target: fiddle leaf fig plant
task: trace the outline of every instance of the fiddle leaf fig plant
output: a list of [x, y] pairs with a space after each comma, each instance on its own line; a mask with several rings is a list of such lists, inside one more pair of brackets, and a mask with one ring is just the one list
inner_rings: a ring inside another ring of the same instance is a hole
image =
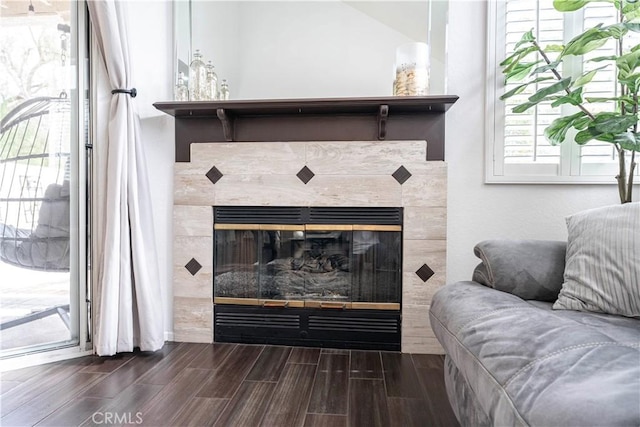
[[[593, 1], [604, 1], [616, 8], [618, 22], [612, 25], [599, 24], [587, 29], [564, 45], [541, 46], [534, 35], [533, 29], [523, 34], [513, 51], [500, 65], [507, 83], [519, 83], [499, 98], [504, 100], [520, 94], [532, 85], [538, 89], [527, 100], [513, 108], [513, 113], [522, 113], [542, 102], [549, 102], [553, 108], [568, 104], [575, 112], [555, 119], [544, 131], [544, 135], [553, 146], [571, 139], [580, 145], [596, 140], [612, 144], [617, 152], [619, 170], [616, 179], [621, 203], [631, 202], [636, 164], [636, 153], [640, 151], [640, 133], [638, 127], [640, 80], [640, 43], [627, 48], [625, 42], [631, 33], [640, 33], [640, 0], [554, 0], [554, 8], [561, 12], [573, 12]], [[589, 97], [583, 95], [599, 71], [611, 66], [615, 67], [619, 92], [611, 97]], [[561, 72], [563, 63], [571, 57], [580, 57], [584, 66], [590, 63], [603, 65], [584, 67], [590, 69], [578, 75], [564, 76]], [[616, 54], [586, 59], [582, 56], [603, 46], [612, 39], [616, 46]]]

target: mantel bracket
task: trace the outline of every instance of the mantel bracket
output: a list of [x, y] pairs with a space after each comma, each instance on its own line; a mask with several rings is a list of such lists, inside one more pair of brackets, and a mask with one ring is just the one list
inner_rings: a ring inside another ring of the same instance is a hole
[[385, 104], [380, 105], [378, 117], [378, 140], [385, 140], [386, 136], [386, 125], [389, 113], [389, 106]]
[[216, 110], [217, 118], [221, 121], [225, 140], [229, 142], [234, 141], [234, 130], [232, 117], [229, 116], [223, 108], [219, 108]]

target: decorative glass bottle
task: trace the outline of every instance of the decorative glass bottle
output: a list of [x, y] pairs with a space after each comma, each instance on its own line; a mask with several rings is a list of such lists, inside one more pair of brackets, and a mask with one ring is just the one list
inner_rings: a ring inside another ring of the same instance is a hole
[[184, 81], [184, 72], [179, 72], [177, 83], [175, 87], [175, 91], [174, 96], [176, 101], [189, 101], [189, 95], [188, 88]]
[[202, 56], [199, 50], [196, 50], [193, 56], [193, 59], [190, 65], [190, 74], [188, 84], [190, 101], [197, 101], [206, 99], [205, 95], [206, 93], [206, 84], [207, 72], [205, 63], [202, 60]]
[[206, 66], [207, 73], [206, 82], [206, 98], [209, 100], [218, 100], [218, 79], [217, 75], [214, 70], [214, 66], [212, 64], [210, 60]]
[[224, 80], [223, 78], [220, 89], [219, 98], [221, 100], [229, 100], [230, 95], [229, 90], [228, 84], [225, 78]]

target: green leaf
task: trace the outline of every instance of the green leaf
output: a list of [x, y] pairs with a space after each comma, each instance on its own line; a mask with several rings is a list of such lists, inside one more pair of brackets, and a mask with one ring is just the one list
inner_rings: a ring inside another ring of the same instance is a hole
[[554, 108], [565, 104], [569, 104], [577, 106], [583, 103], [582, 96], [582, 88], [580, 87], [573, 91], [567, 95], [558, 97], [551, 105]]
[[574, 83], [573, 87], [575, 88], [583, 86], [591, 81], [598, 71], [602, 69], [607, 67], [608, 66], [603, 66], [590, 71], [584, 74], [577, 79]]
[[549, 86], [540, 89], [530, 97], [529, 96], [529, 101], [535, 103], [541, 102], [543, 100], [548, 96], [568, 88], [571, 83], [571, 78], [567, 77]]
[[622, 148], [627, 150], [640, 152], [640, 134], [636, 132], [629, 131], [624, 133], [618, 134], [614, 136], [614, 142], [618, 144]]
[[584, 145], [585, 144], [596, 137], [597, 135], [593, 132], [591, 128], [587, 128], [578, 132], [575, 136], [574, 139], [575, 142], [580, 145]]
[[612, 36], [608, 31], [602, 29], [602, 24], [598, 24], [597, 26], [589, 29], [577, 36], [568, 43], [560, 56], [575, 55], [582, 55], [592, 51], [604, 45]]
[[626, 20], [630, 21], [640, 17], [640, 2], [635, 1], [633, 2], [626, 2], [622, 10], [624, 16]]
[[548, 71], [554, 69], [556, 69], [561, 61], [554, 61], [552, 62], [544, 65], [537, 68], [533, 70], [531, 74], [537, 74]]
[[526, 89], [526, 87], [532, 84], [553, 79], [552, 77], [541, 77], [523, 84], [519, 85], [511, 90], [505, 93], [498, 99], [503, 100], [504, 100], [509, 98], [522, 92]]
[[529, 75], [531, 71], [540, 61], [528, 63], [519, 63], [514, 66], [506, 75], [506, 81], [520, 81]]
[[629, 29], [627, 25], [624, 23], [617, 23], [603, 28], [603, 30], [615, 39], [618, 40], [623, 37], [627, 33]]
[[588, 97], [584, 98], [586, 102], [591, 103], [603, 103], [607, 102], [616, 101], [633, 102], [632, 98], [628, 97], [629, 96], [625, 96], [621, 97]]
[[592, 62], [600, 62], [609, 60], [613, 60], [615, 61], [619, 57], [615, 55], [611, 55], [609, 56], [604, 56], [592, 58], [587, 61]]
[[553, 5], [556, 10], [562, 12], [570, 12], [575, 11], [583, 7], [592, 0], [554, 0]]
[[543, 51], [546, 53], [550, 53], [561, 52], [564, 48], [564, 46], [563, 45], [553, 44], [552, 45], [548, 45], [544, 47]]
[[638, 122], [638, 117], [634, 115], [623, 115], [616, 113], [605, 112], [607, 113], [599, 113], [595, 118], [592, 124], [595, 131], [600, 134], [617, 134], [625, 132]]
[[536, 105], [538, 103], [527, 102], [516, 106], [512, 109], [513, 114], [514, 113], [518, 113], [517, 114], [525, 112], [527, 110], [532, 107]]
[[[625, 23], [622, 24], [630, 31], [635, 32], [640, 32], [640, 23], [625, 22]], [[640, 4], [640, 2], [636, 3], [639, 4]]]
[[507, 66], [519, 61], [527, 55], [532, 52], [538, 51], [535, 46], [530, 46], [528, 47], [516, 50], [499, 64], [502, 68], [503, 67]]
[[525, 90], [529, 84], [530, 83], [525, 83], [520, 85], [519, 85], [513, 89], [506, 92], [501, 96], [498, 98], [503, 101], [515, 95], [519, 94]]
[[535, 41], [535, 37], [533, 34], [533, 28], [527, 32], [523, 34], [520, 41], [516, 44], [514, 48], [517, 49], [522, 45], [528, 43], [534, 42]]
[[584, 112], [581, 111], [577, 113], [569, 116], [556, 118], [544, 131], [544, 134], [547, 140], [553, 145], [557, 145], [564, 142], [567, 133], [570, 128], [575, 126], [575, 123], [578, 122], [586, 117], [589, 120]]
[[640, 73], [633, 73], [623, 78], [619, 78], [618, 81], [621, 84], [625, 84], [628, 88], [629, 92], [634, 93], [638, 92], [640, 88]]
[[616, 61], [616, 66], [618, 70], [618, 79], [624, 79], [631, 75], [636, 68], [640, 65], [640, 50], [636, 50], [628, 53], [619, 57]]
[[591, 118], [585, 114], [584, 115], [584, 116], [574, 121], [573, 126], [576, 130], [582, 130], [586, 129], [588, 125], [592, 122]]

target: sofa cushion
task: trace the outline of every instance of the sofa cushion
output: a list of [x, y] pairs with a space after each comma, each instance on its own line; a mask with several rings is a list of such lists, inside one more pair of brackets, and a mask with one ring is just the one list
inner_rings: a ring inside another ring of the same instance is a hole
[[538, 240], [518, 240], [496, 239], [483, 241], [474, 246], [474, 254], [483, 261], [474, 271], [472, 280], [489, 287], [511, 293], [525, 299], [532, 299], [552, 302], [556, 300], [562, 286], [565, 263], [566, 242]]
[[526, 301], [514, 295], [488, 288], [474, 282], [460, 282], [442, 287], [435, 293], [430, 310], [431, 326], [446, 352], [464, 377], [480, 405], [495, 425], [586, 426], [640, 425], [640, 320], [625, 317], [566, 310], [551, 310], [551, 303], [536, 301]]
[[558, 298], [553, 308], [598, 312], [634, 317], [640, 317], [640, 203], [630, 203], [622, 205], [610, 206], [581, 212], [567, 218], [568, 238], [564, 282]]

